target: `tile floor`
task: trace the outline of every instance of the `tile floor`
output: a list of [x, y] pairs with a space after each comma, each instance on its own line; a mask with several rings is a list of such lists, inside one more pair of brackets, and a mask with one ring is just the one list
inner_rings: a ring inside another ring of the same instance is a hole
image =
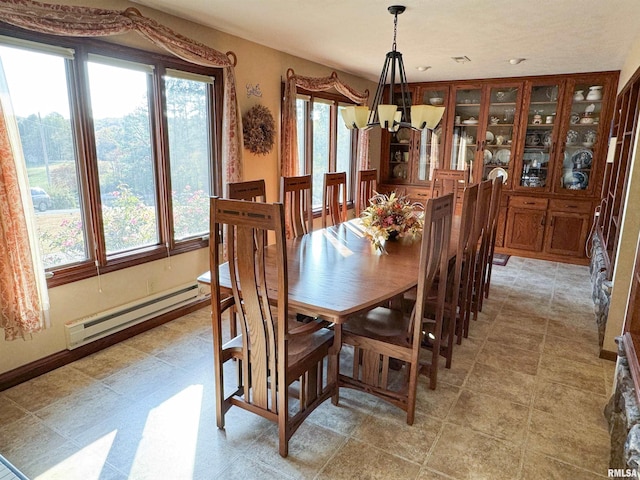
[[342, 388], [339, 408], [327, 401], [309, 417], [290, 442], [290, 456], [283, 460], [277, 453], [277, 431], [272, 423], [238, 409], [228, 412], [226, 432], [216, 429], [213, 396], [211, 331], [206, 309], [181, 318], [67, 366], [0, 393], [0, 452], [32, 479], [256, 479], [488, 479], [606, 479], [609, 439], [602, 411], [613, 381], [614, 363], [599, 359], [587, 268], [512, 257], [505, 267], [494, 267], [491, 294], [478, 321], [471, 324], [471, 337], [455, 350], [452, 370], [442, 369], [437, 390], [431, 391], [421, 379], [416, 421], [411, 428], [405, 424], [405, 413], [368, 395]]

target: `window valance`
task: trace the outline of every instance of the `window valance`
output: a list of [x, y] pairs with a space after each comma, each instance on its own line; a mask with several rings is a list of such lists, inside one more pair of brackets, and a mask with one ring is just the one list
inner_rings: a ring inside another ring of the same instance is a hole
[[[354, 89], [340, 80], [336, 72], [326, 77], [311, 77], [296, 75], [293, 69], [288, 69], [285, 89], [282, 128], [281, 167], [281, 176], [291, 176], [298, 175], [297, 127], [296, 116], [296, 91], [298, 86], [312, 92], [326, 91], [333, 88], [354, 102], [360, 105], [366, 103], [369, 94], [368, 90], [363, 93]], [[360, 132], [358, 140], [358, 159], [359, 169], [368, 168], [368, 131]]]
[[242, 143], [241, 124], [236, 92], [234, 68], [236, 62], [235, 55], [231, 52], [223, 53], [182, 35], [142, 15], [136, 8], [129, 8], [123, 11], [64, 5], [47, 4], [28, 0], [4, 0], [0, 5], [0, 17], [1, 21], [29, 30], [56, 35], [84, 37], [94, 37], [114, 35], [134, 31], [176, 56], [195, 64], [224, 69], [224, 90], [222, 132], [222, 169], [225, 183], [241, 180], [241, 163], [243, 147]]

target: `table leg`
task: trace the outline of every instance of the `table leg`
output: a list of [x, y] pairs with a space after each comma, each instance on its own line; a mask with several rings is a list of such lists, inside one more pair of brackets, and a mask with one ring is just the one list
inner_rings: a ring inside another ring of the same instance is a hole
[[328, 361], [328, 367], [329, 383], [333, 382], [335, 385], [335, 392], [332, 398], [333, 405], [338, 405], [339, 399], [339, 385], [338, 381], [339, 375], [339, 367], [340, 363], [339, 356], [342, 344], [342, 327], [341, 323], [334, 323], [334, 342], [330, 352], [336, 355], [330, 355]]

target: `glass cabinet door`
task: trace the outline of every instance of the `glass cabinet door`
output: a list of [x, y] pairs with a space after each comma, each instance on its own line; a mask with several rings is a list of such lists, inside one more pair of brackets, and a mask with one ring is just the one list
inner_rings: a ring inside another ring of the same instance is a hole
[[456, 170], [462, 170], [469, 169], [470, 173], [470, 179], [474, 177], [473, 170], [473, 162], [476, 156], [478, 143], [478, 135], [481, 110], [482, 88], [468, 88], [455, 90], [454, 124], [452, 135], [450, 164], [444, 167]]
[[602, 108], [603, 92], [604, 85], [597, 78], [593, 81], [584, 83], [572, 82], [568, 83], [566, 96], [570, 96], [570, 111], [565, 116], [565, 127], [566, 135], [564, 143], [564, 149], [561, 155], [562, 165], [562, 171], [554, 186], [554, 190], [560, 193], [572, 190], [588, 190], [592, 179], [592, 173], [595, 166], [593, 162], [600, 134], [600, 116]]
[[[411, 171], [410, 166], [416, 149], [417, 135], [413, 132], [411, 128], [402, 127], [395, 132], [388, 132], [389, 136], [388, 179], [394, 183], [409, 183], [411, 180]], [[402, 104], [402, 93], [398, 88], [394, 94], [394, 103], [400, 107]], [[413, 98], [413, 90], [411, 89], [407, 92], [405, 92], [407, 105], [411, 105]], [[410, 121], [410, 106], [407, 109], [407, 121]]]
[[[418, 152], [417, 160], [414, 165], [415, 170], [414, 177], [417, 182], [429, 182], [432, 178], [432, 173], [435, 168], [444, 168], [444, 155], [443, 132], [442, 126], [445, 122], [444, 116], [440, 124], [433, 130], [425, 129], [419, 133]], [[440, 88], [421, 88], [418, 93], [416, 98], [417, 104], [423, 104], [437, 106], [446, 106], [448, 99], [448, 86]]]
[[561, 85], [557, 83], [550, 82], [542, 84], [529, 84], [530, 88], [529, 104], [527, 108], [526, 129], [523, 141], [521, 163], [516, 185], [520, 188], [529, 189], [541, 189], [548, 190], [552, 171], [550, 167], [552, 163], [557, 141], [558, 122], [556, 116]]
[[395, 183], [406, 183], [410, 181], [410, 162], [413, 149], [413, 141], [414, 133], [410, 128], [402, 127], [397, 132], [391, 133], [390, 141], [389, 172], [389, 178]]
[[517, 132], [515, 127], [516, 107], [519, 103], [521, 88], [516, 86], [492, 86], [489, 95], [489, 105], [488, 114], [485, 120], [486, 124], [485, 137], [483, 145], [483, 162], [481, 180], [492, 179], [498, 176], [502, 177], [507, 183], [512, 160], [515, 156], [513, 150], [516, 144], [515, 139]]

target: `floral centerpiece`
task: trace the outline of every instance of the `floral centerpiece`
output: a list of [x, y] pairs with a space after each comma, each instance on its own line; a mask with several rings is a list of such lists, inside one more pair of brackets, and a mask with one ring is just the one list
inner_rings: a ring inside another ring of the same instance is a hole
[[361, 214], [362, 223], [365, 229], [365, 234], [372, 242], [376, 249], [384, 251], [384, 242], [390, 238], [409, 236], [416, 237], [422, 233], [424, 212], [422, 206], [417, 203], [411, 203], [407, 197], [398, 195], [393, 191], [390, 195], [377, 194], [369, 200], [369, 206]]

